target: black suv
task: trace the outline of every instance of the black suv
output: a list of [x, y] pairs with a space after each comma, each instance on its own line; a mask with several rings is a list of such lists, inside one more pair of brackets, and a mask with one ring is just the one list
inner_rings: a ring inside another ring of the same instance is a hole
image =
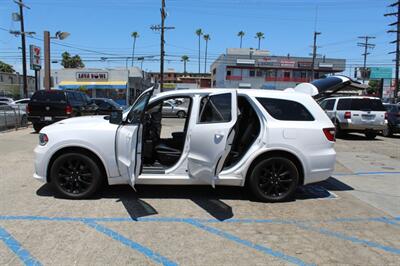
[[97, 107], [94, 103], [85, 93], [77, 91], [49, 90], [41, 90], [34, 93], [27, 107], [28, 120], [31, 121], [36, 132], [38, 132], [45, 126], [64, 119], [76, 116], [87, 115], [91, 115], [96, 113]]
[[388, 118], [387, 116], [388, 123], [388, 127], [383, 131], [383, 135], [386, 137], [390, 137], [392, 134], [396, 133], [400, 133], [400, 104], [384, 104], [384, 105], [387, 110]]

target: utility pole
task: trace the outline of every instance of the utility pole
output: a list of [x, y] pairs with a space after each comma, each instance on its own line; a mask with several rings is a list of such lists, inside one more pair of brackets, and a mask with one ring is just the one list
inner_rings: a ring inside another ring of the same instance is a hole
[[18, 1], [14, 0], [14, 1], [19, 7], [19, 11], [20, 31], [21, 39], [22, 53], [23, 81], [23, 89], [24, 97], [26, 98], [28, 97], [27, 78], [26, 54], [26, 40], [24, 26], [23, 8], [31, 9], [29, 7], [24, 4], [21, 0]]
[[312, 58], [312, 68], [311, 72], [312, 74], [311, 81], [313, 81], [315, 77], [315, 62], [317, 54], [317, 36], [321, 34], [321, 32], [314, 31], [314, 35], [313, 44], [312, 49], [313, 47]]
[[395, 87], [393, 101], [396, 102], [398, 98], [399, 86], [399, 71], [400, 51], [400, 1], [397, 2], [392, 4], [387, 7], [397, 7], [397, 12], [390, 13], [384, 14], [385, 18], [387, 16], [396, 16], [398, 20], [388, 25], [391, 26], [396, 26], [396, 30], [389, 30], [386, 32], [391, 33], [396, 33], [396, 40], [389, 43], [395, 43], [396, 45], [396, 51], [388, 53], [391, 54], [396, 54], [395, 64]]
[[51, 88], [51, 73], [50, 66], [51, 68], [50, 59], [50, 32], [48, 31], [44, 31], [44, 76], [44, 86], [45, 90], [50, 90]]
[[164, 76], [164, 63], [165, 51], [164, 46], [165, 42], [164, 37], [164, 33], [166, 29], [173, 29], [176, 27], [166, 27], [165, 24], [165, 19], [167, 15], [165, 8], [165, 0], [161, 0], [161, 25], [154, 25], [150, 27], [153, 31], [157, 31], [159, 30], [161, 31], [160, 50], [160, 92], [164, 91], [163, 90]]
[[375, 44], [368, 43], [370, 39], [375, 39], [375, 37], [371, 36], [360, 36], [357, 38], [361, 39], [365, 39], [363, 43], [357, 43], [358, 46], [364, 48], [364, 53], [362, 54], [364, 58], [363, 65], [362, 79], [364, 84], [366, 76], [367, 71], [366, 70], [367, 57], [370, 53], [369, 54], [368, 49], [373, 49], [375, 46]]

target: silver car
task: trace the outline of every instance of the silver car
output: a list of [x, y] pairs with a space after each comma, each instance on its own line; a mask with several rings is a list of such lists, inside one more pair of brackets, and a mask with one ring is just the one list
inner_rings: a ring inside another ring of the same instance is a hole
[[4, 129], [18, 127], [25, 127], [27, 124], [27, 116], [25, 111], [23, 110], [18, 109], [14, 108], [14, 106], [10, 104], [2, 102], [0, 102], [0, 129]]
[[175, 117], [182, 118], [186, 117], [188, 110], [188, 108], [182, 105], [178, 106], [173, 103], [169, 101], [165, 101], [162, 106], [162, 115], [170, 117]]
[[322, 101], [320, 104], [336, 127], [336, 135], [339, 136], [351, 132], [360, 132], [365, 134], [368, 139], [374, 139], [378, 133], [382, 132], [387, 126], [386, 110], [383, 105], [380, 99], [375, 97], [355, 96], [350, 97], [338, 97], [328, 98]]

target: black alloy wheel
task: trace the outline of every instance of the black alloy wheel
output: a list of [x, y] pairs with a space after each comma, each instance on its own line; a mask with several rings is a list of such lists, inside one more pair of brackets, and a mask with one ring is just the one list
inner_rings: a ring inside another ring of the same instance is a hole
[[383, 130], [382, 135], [385, 137], [390, 137], [394, 134], [393, 133], [389, 125]]
[[102, 176], [98, 164], [91, 157], [84, 154], [76, 153], [67, 153], [58, 157], [54, 162], [51, 168], [51, 181], [59, 194], [66, 198], [76, 199], [87, 198], [93, 195], [99, 188], [102, 182]]
[[37, 133], [45, 126], [43, 124], [35, 123], [33, 123], [33, 127], [35, 132]]
[[283, 157], [271, 157], [263, 160], [257, 163], [253, 169], [250, 178], [250, 187], [253, 193], [259, 200], [269, 202], [279, 202], [286, 201], [292, 198], [298, 186], [299, 180], [299, 172], [295, 164], [287, 158]]

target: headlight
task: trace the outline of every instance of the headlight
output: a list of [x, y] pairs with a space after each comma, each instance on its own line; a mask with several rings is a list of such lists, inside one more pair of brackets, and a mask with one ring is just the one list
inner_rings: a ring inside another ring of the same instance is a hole
[[49, 140], [47, 135], [43, 133], [40, 133], [39, 136], [39, 144], [42, 146], [46, 145], [48, 143], [48, 139]]

